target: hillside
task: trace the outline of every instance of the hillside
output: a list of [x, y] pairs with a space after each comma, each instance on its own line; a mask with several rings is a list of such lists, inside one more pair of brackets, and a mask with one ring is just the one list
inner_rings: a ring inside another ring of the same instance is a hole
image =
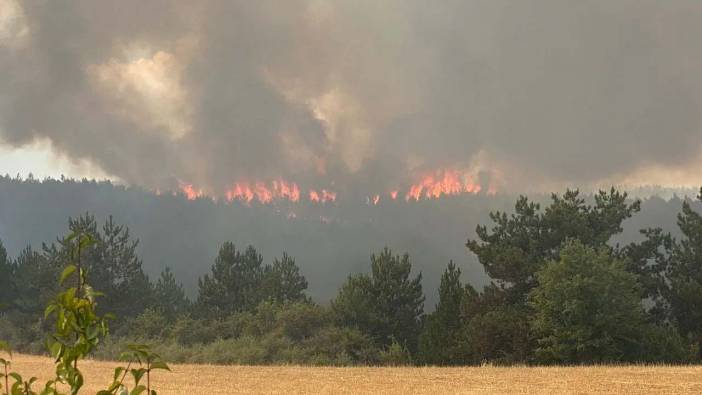
[[[474, 237], [476, 224], [488, 224], [490, 210], [512, 210], [516, 196], [476, 194], [415, 202], [385, 201], [376, 206], [363, 201], [340, 201], [324, 204], [306, 202], [269, 205], [215, 202], [206, 198], [188, 200], [184, 195], [156, 194], [145, 190], [92, 181], [19, 180], [3, 176], [0, 180], [0, 237], [12, 257], [28, 244], [38, 247], [44, 242], [50, 242], [66, 232], [67, 219], [89, 211], [100, 221], [111, 214], [118, 223], [129, 226], [133, 236], [140, 240], [139, 253], [149, 274], [155, 276], [166, 266], [170, 266], [192, 295], [196, 287], [198, 278], [209, 269], [222, 242], [231, 241], [239, 246], [254, 245], [268, 262], [285, 251], [294, 257], [310, 284], [309, 293], [318, 302], [327, 302], [350, 273], [368, 271], [369, 255], [385, 246], [411, 255], [415, 270], [422, 270], [428, 310], [433, 308], [440, 276], [448, 261], [453, 259], [462, 270], [464, 280], [480, 286], [487, 280], [482, 268], [465, 247], [466, 238]], [[637, 238], [639, 229], [650, 226], [660, 226], [672, 231], [682, 202], [674, 193], [692, 192], [649, 188], [643, 192], [673, 197], [666, 199], [656, 197], [644, 199], [641, 212], [626, 222], [623, 234], [616, 241], [625, 242]], [[538, 201], [547, 201], [548, 195], [529, 196]]]

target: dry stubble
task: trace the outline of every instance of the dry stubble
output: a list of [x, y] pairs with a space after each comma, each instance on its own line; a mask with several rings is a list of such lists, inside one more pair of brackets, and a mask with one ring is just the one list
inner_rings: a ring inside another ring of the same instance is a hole
[[[416, 368], [358, 367], [347, 368], [284, 366], [267, 367], [245, 366], [172, 365], [173, 373], [158, 372], [152, 381], [161, 395], [238, 394], [264, 393], [269, 394], [457, 394], [469, 393], [486, 394], [548, 394], [623, 393], [702, 394], [702, 367], [692, 366], [601, 366], [579, 367], [483, 367], [449, 368], [423, 367]], [[112, 362], [84, 361], [80, 366], [88, 379], [83, 394], [94, 393], [109, 382], [116, 364]], [[13, 368], [26, 376], [34, 375], [44, 381], [52, 375], [53, 367], [51, 360], [37, 356], [15, 355]]]

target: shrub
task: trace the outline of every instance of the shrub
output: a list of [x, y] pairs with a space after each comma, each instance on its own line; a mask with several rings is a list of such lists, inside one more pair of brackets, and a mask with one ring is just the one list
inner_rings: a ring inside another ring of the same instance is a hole
[[150, 340], [153, 339], [162, 339], [167, 334], [168, 320], [164, 315], [152, 308], [147, 308], [143, 312], [133, 319], [129, 320], [128, 331], [130, 337]]
[[[63, 288], [47, 306], [44, 313], [44, 318], [53, 317], [53, 330], [46, 342], [49, 353], [55, 360], [55, 377], [45, 383], [41, 395], [64, 395], [57, 389], [59, 384], [70, 388], [70, 395], [76, 395], [84, 385], [84, 378], [79, 366], [79, 361], [91, 354], [108, 333], [107, 316], [98, 314], [96, 299], [103, 294], [96, 291], [88, 284], [86, 271], [81, 267], [81, 254], [92, 242], [91, 236], [83, 233], [74, 233], [61, 242], [71, 248], [69, 256], [76, 262], [69, 262], [59, 277], [59, 285]], [[159, 356], [151, 351], [147, 345], [129, 345], [119, 359], [130, 361], [126, 367], [119, 367], [115, 369], [113, 381], [106, 390], [99, 391], [97, 395], [112, 395], [129, 393], [124, 380], [127, 373], [131, 373], [135, 384], [131, 394], [139, 394], [145, 391], [150, 395], [156, 395], [156, 391], [150, 388], [150, 374], [155, 369], [169, 369]], [[32, 377], [25, 380], [20, 374], [9, 370], [10, 362], [5, 359], [0, 359], [3, 369], [1, 378], [5, 379], [5, 391], [14, 395], [37, 395], [31, 388], [38, 378]], [[6, 342], [0, 340], [0, 350], [12, 357], [12, 351]], [[9, 384], [9, 376], [15, 381], [11, 388]], [[140, 384], [143, 378], [146, 378], [146, 385]]]
[[412, 359], [410, 353], [407, 348], [403, 346], [395, 341], [393, 341], [390, 346], [385, 349], [380, 351], [380, 360], [381, 364], [389, 366], [404, 366], [412, 364]]
[[201, 319], [194, 319], [189, 316], [181, 316], [176, 321], [173, 326], [171, 333], [172, 337], [179, 343], [186, 346], [190, 346], [196, 344], [203, 344], [210, 343], [217, 338], [217, 330], [211, 326], [209, 321]]

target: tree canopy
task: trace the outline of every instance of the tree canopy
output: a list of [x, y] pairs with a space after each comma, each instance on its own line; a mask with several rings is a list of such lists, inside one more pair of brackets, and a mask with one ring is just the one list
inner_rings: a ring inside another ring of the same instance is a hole
[[412, 266], [408, 255], [394, 255], [389, 248], [385, 248], [378, 254], [371, 255], [371, 273], [351, 276], [341, 288], [337, 297], [331, 304], [339, 323], [346, 326], [357, 327], [372, 336], [379, 345], [390, 346], [395, 341], [415, 352], [420, 329], [424, 299], [421, 283], [421, 273], [414, 278], [410, 278]]

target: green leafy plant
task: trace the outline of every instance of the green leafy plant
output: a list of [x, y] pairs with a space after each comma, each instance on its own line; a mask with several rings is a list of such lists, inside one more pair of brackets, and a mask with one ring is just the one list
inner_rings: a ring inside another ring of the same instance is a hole
[[[0, 379], [4, 381], [5, 394], [9, 394], [9, 369], [10, 363], [9, 359], [0, 358], [0, 363], [3, 367], [3, 371], [0, 374]], [[0, 341], [0, 351], [4, 352], [4, 353], [8, 354], [10, 359], [12, 358], [12, 351], [8, 344], [4, 341]], [[0, 384], [0, 389], [3, 389], [3, 384]]]
[[[96, 298], [102, 295], [91, 287], [87, 281], [87, 274], [81, 265], [81, 252], [94, 242], [89, 235], [74, 233], [68, 237], [67, 242], [75, 242], [75, 247], [71, 252], [71, 261], [61, 273], [59, 281], [62, 285], [75, 278], [75, 286], [67, 288], [56, 296], [54, 300], [46, 307], [45, 318], [53, 316], [55, 320], [54, 332], [47, 341], [47, 347], [56, 364], [56, 378], [50, 384], [62, 383], [70, 386], [70, 394], [77, 394], [84, 383], [84, 378], [78, 367], [78, 361], [91, 353], [108, 332], [107, 320], [109, 316], [99, 316], [96, 312]], [[53, 394], [59, 394], [54, 388]]]
[[[79, 361], [92, 353], [109, 331], [108, 320], [112, 318], [109, 314], [102, 315], [97, 314], [97, 298], [103, 295], [92, 288], [88, 282], [87, 272], [81, 263], [81, 254], [94, 242], [90, 234], [74, 232], [63, 241], [71, 245], [69, 262], [61, 274], [59, 280], [59, 285], [73, 284], [57, 294], [53, 301], [48, 304], [44, 312], [45, 319], [54, 318], [54, 330], [47, 340], [47, 347], [51, 356], [55, 359], [55, 378], [46, 383], [40, 395], [76, 395], [84, 385], [84, 377], [78, 366]], [[108, 389], [97, 394], [132, 395], [139, 395], [145, 392], [149, 395], [156, 395], [156, 391], [151, 389], [151, 371], [159, 369], [170, 370], [167, 364], [146, 345], [130, 345], [119, 359], [130, 362], [126, 367], [118, 367], [115, 371], [113, 382]], [[26, 380], [18, 373], [9, 371], [10, 363], [8, 359], [0, 358], [3, 370], [0, 374], [0, 379], [4, 379], [5, 395], [38, 395], [30, 388], [37, 381], [36, 376]], [[124, 383], [127, 372], [131, 374], [135, 382], [134, 388], [130, 392]], [[7, 342], [0, 342], [0, 350], [12, 357], [12, 352]], [[70, 388], [68, 393], [59, 392], [59, 386]], [[11, 377], [14, 381], [13, 386], [8, 385]], [[146, 377], [146, 386], [140, 383]], [[138, 363], [138, 368], [131, 367]]]
[[[148, 345], [138, 344], [127, 345], [127, 350], [121, 354], [120, 360], [128, 362], [127, 367], [119, 367], [115, 369], [113, 382], [108, 389], [98, 392], [98, 395], [139, 395], [145, 392], [147, 395], [157, 395], [156, 391], [151, 389], [151, 372], [154, 370], [171, 370], [158, 354], [154, 353]], [[130, 392], [124, 382], [127, 373], [131, 374], [134, 380], [134, 386]], [[137, 363], [139, 368], [131, 368]], [[142, 380], [146, 378], [146, 384], [144, 385]]]
[[17, 373], [11, 373], [9, 374], [15, 381], [11, 389], [10, 395], [37, 395], [37, 393], [32, 390], [31, 387], [34, 382], [38, 379], [35, 377], [31, 377], [28, 381], [24, 381], [21, 375]]
[[[28, 380], [25, 381], [21, 375], [15, 372], [10, 372], [10, 367], [11, 363], [9, 359], [1, 358], [0, 356], [0, 365], [2, 365], [3, 370], [0, 374], [0, 380], [4, 382], [4, 384], [0, 384], [0, 389], [4, 389], [4, 394], [9, 395], [37, 395], [31, 388], [33, 383], [37, 381], [37, 377], [32, 377]], [[6, 353], [11, 360], [12, 357], [12, 350], [7, 342], [0, 341], [0, 352]], [[9, 381], [10, 377], [15, 381], [11, 387]]]

